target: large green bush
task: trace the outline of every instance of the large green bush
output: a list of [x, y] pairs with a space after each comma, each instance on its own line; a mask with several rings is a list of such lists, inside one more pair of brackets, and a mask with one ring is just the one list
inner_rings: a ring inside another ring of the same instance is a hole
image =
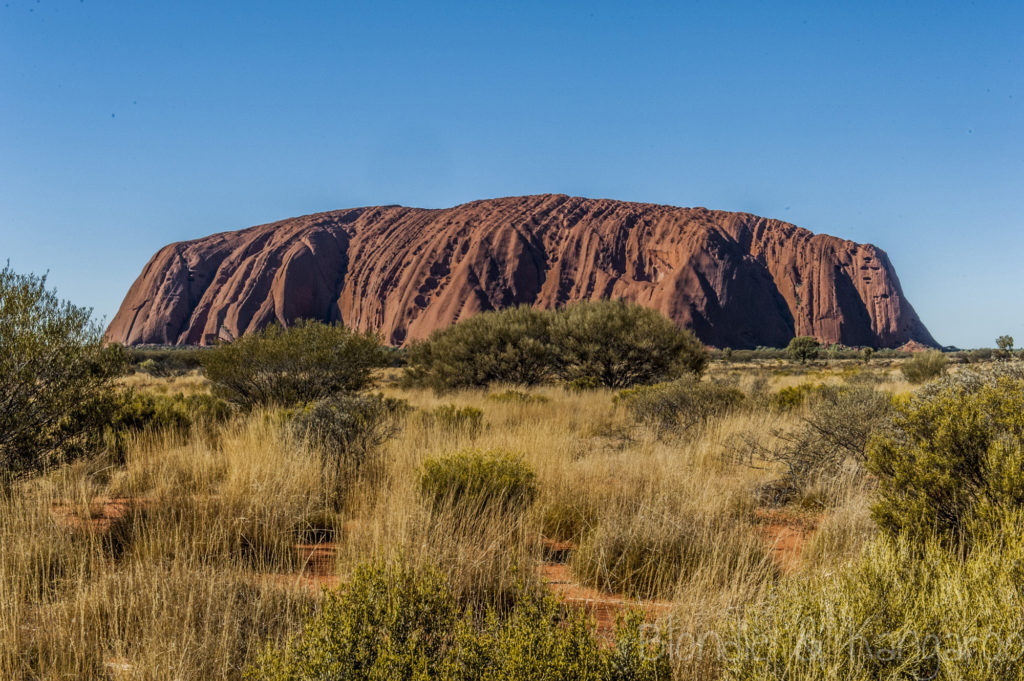
[[703, 346], [691, 332], [678, 328], [676, 324], [655, 310], [620, 300], [576, 302], [553, 316], [552, 339], [558, 350], [558, 374], [563, 381], [571, 382], [594, 378], [607, 387], [617, 389], [666, 381], [679, 376], [700, 374], [707, 364], [708, 356]]
[[670, 669], [664, 640], [641, 630], [642, 619], [635, 615], [620, 622], [612, 645], [602, 644], [582, 611], [565, 609], [552, 597], [522, 588], [508, 611], [475, 612], [458, 604], [438, 571], [399, 564], [361, 566], [345, 590], [327, 593], [325, 602], [301, 632], [282, 647], [270, 649], [246, 676], [253, 681], [304, 681], [308, 679], [334, 679], [378, 681], [668, 681]]
[[408, 349], [406, 380], [414, 384], [423, 385], [440, 391], [463, 387], [482, 386], [495, 382], [529, 385], [541, 383], [554, 377], [556, 350], [551, 341], [551, 312], [526, 306], [519, 306], [498, 311], [482, 313], [435, 332], [425, 341], [414, 345]]
[[975, 525], [990, 523], [1008, 511], [1024, 505], [1024, 375], [1012, 367], [985, 372], [964, 372], [929, 386], [897, 408], [893, 427], [871, 441], [869, 468], [879, 479], [879, 500], [873, 511], [880, 526], [892, 534], [902, 533], [920, 537], [934, 534], [954, 542]]
[[127, 355], [120, 346], [103, 346], [101, 328], [91, 320], [91, 311], [61, 300], [53, 290], [47, 289], [45, 277], [16, 274], [6, 265], [0, 272], [0, 492], [15, 479], [85, 453], [98, 444], [113, 395], [113, 380], [127, 369]]
[[707, 353], [694, 336], [653, 310], [620, 301], [594, 301], [577, 303], [556, 311], [539, 310], [526, 306], [479, 314], [435, 333], [409, 350], [406, 379], [410, 384], [427, 386], [439, 391], [472, 386], [485, 386], [496, 382], [529, 385], [558, 380], [580, 387], [604, 386], [619, 388], [668, 380], [682, 375], [701, 373], [707, 362]]
[[1021, 614], [1021, 583], [1024, 578], [1024, 525], [1017, 519], [998, 532], [979, 538], [981, 549], [964, 558], [929, 539], [924, 545], [904, 539], [878, 538], [851, 568], [783, 582], [769, 599], [751, 606], [742, 622], [723, 643], [721, 650], [727, 678], [739, 681], [831, 681], [835, 679], [934, 679], [944, 681], [1024, 680], [1024, 619]]
[[420, 472], [419, 488], [422, 496], [435, 507], [442, 505], [467, 505], [472, 509], [507, 511], [518, 511], [527, 508], [534, 500], [538, 491], [535, 472], [519, 457], [501, 450], [484, 451], [468, 450], [456, 454], [425, 461]]
[[201, 360], [204, 372], [213, 385], [214, 394], [245, 408], [270, 405], [289, 406], [321, 400], [344, 392], [361, 390], [372, 384], [372, 370], [384, 365], [387, 358], [378, 338], [371, 333], [360, 333], [341, 326], [301, 320], [288, 328], [275, 325], [202, 353]]

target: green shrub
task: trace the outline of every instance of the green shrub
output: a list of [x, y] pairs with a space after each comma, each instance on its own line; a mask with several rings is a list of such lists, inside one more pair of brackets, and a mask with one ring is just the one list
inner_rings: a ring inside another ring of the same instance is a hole
[[1024, 625], [1020, 612], [1024, 525], [1015, 520], [1007, 529], [980, 541], [983, 550], [973, 552], [965, 559], [929, 540], [923, 547], [916, 541], [894, 540], [884, 537], [875, 541], [852, 568], [818, 573], [812, 578], [786, 581], [769, 600], [753, 605], [723, 647], [726, 678], [745, 681], [864, 679], [935, 679], [966, 681], [1024, 678], [1024, 659], [1021, 655]]
[[582, 392], [596, 390], [604, 387], [600, 379], [592, 376], [582, 376], [566, 382], [566, 388], [572, 392]]
[[948, 360], [944, 354], [936, 349], [918, 353], [913, 358], [906, 361], [899, 368], [908, 382], [919, 384], [931, 380], [945, 374], [948, 364]]
[[422, 425], [428, 428], [434, 428], [444, 432], [466, 435], [471, 438], [478, 436], [483, 429], [484, 423], [482, 410], [472, 406], [462, 407], [451, 404], [438, 406], [432, 409], [419, 412], [418, 417]]
[[903, 533], [917, 537], [937, 535], [945, 540], [956, 540], [974, 525], [990, 523], [1008, 510], [1024, 505], [1024, 375], [1012, 369], [981, 373], [966, 371], [930, 386], [897, 407], [893, 427], [871, 442], [869, 468], [879, 479], [879, 500], [873, 511], [880, 526], [891, 534]]
[[318, 401], [344, 392], [361, 390], [371, 385], [373, 369], [382, 366], [387, 359], [377, 337], [371, 333], [359, 333], [340, 326], [300, 320], [288, 329], [275, 325], [204, 352], [202, 356], [202, 365], [207, 377], [213, 384], [214, 394], [247, 409], [260, 405], [289, 406]]
[[803, 383], [798, 385], [782, 388], [772, 396], [770, 402], [772, 407], [781, 410], [791, 410], [803, 405], [812, 394], [824, 387], [824, 384]]
[[294, 435], [309, 442], [321, 455], [326, 476], [335, 483], [343, 483], [360, 470], [367, 462], [398, 430], [398, 417], [409, 408], [404, 401], [376, 395], [352, 394], [340, 394], [288, 412], [289, 427]]
[[552, 312], [525, 306], [519, 306], [498, 311], [481, 313], [433, 333], [426, 341], [412, 345], [407, 354], [406, 382], [444, 391], [462, 387], [486, 386], [494, 382], [528, 385], [535, 385], [552, 379], [555, 375], [556, 353], [550, 334]]
[[467, 504], [476, 509], [490, 509], [505, 512], [521, 511], [533, 503], [538, 490], [536, 475], [520, 457], [501, 450], [483, 451], [468, 450], [441, 458], [428, 459], [421, 467], [419, 485], [421, 495], [434, 506]]
[[231, 413], [229, 405], [224, 401], [207, 394], [186, 395], [179, 393], [170, 395], [127, 390], [119, 393], [111, 403], [111, 411], [106, 420], [105, 431], [105, 440], [113, 452], [121, 455], [130, 436], [135, 433], [164, 431], [173, 432], [186, 432], [194, 425], [211, 427], [228, 419]]
[[534, 385], [558, 379], [571, 384], [588, 385], [598, 384], [618, 388], [667, 380], [689, 373], [700, 374], [707, 362], [707, 353], [694, 336], [653, 310], [621, 301], [579, 302], [557, 311], [540, 310], [525, 306], [479, 314], [433, 334], [426, 340], [409, 348], [405, 383], [444, 391], [462, 387], [485, 386], [495, 382]]
[[539, 395], [517, 390], [508, 390], [500, 393], [494, 393], [487, 395], [486, 399], [493, 402], [500, 403], [536, 404], [549, 402], [547, 397], [543, 395]]
[[616, 402], [624, 406], [638, 422], [654, 427], [659, 435], [669, 432], [681, 432], [715, 418], [741, 406], [747, 398], [739, 389], [710, 382], [701, 381], [691, 377], [667, 383], [624, 390], [616, 396]]
[[332, 679], [390, 681], [416, 679], [446, 681], [477, 681], [483, 679], [518, 681], [651, 681], [671, 678], [665, 640], [641, 631], [642, 618], [634, 615], [620, 621], [612, 646], [601, 643], [582, 611], [562, 608], [555, 598], [522, 588], [508, 611], [475, 612], [458, 605], [442, 576], [433, 569], [391, 564], [358, 567], [352, 582], [342, 591], [328, 592], [324, 604], [299, 633], [280, 648], [270, 648], [246, 676], [253, 681], [303, 681], [307, 679]]
[[604, 386], [617, 389], [660, 382], [686, 375], [699, 375], [706, 367], [708, 355], [704, 347], [691, 332], [677, 327], [675, 323], [653, 309], [619, 300], [602, 300], [574, 303], [561, 310], [553, 317], [551, 337], [558, 350], [558, 374], [567, 383], [579, 379], [596, 379]]
[[130, 361], [136, 369], [156, 377], [162, 377], [182, 375], [192, 370], [201, 369], [201, 356], [209, 349], [194, 347], [146, 347], [128, 349]]
[[17, 275], [6, 266], [0, 272], [0, 442], [0, 492], [14, 480], [86, 453], [98, 443], [113, 394], [113, 380], [127, 369], [127, 355], [121, 346], [103, 346], [101, 328], [91, 320], [91, 311], [60, 300], [54, 291], [46, 288], [46, 278], [32, 275]]
[[787, 346], [786, 351], [790, 359], [804, 364], [809, 360], [817, 359], [820, 353], [821, 347], [817, 339], [811, 336], [799, 336], [793, 338]]

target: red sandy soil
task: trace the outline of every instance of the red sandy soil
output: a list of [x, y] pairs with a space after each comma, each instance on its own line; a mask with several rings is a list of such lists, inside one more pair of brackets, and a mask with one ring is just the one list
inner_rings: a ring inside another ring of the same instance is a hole
[[772, 548], [774, 558], [782, 571], [788, 574], [797, 571], [801, 565], [802, 551], [820, 521], [820, 517], [790, 512], [783, 509], [759, 509], [755, 514], [759, 522], [759, 527]]
[[135, 508], [145, 507], [149, 503], [145, 500], [126, 497], [107, 498], [99, 497], [91, 501], [87, 507], [70, 501], [54, 502], [51, 507], [51, 514], [57, 524], [70, 529], [84, 529], [102, 533], [108, 531], [113, 523], [125, 517]]
[[[634, 608], [642, 610], [649, 618], [656, 618], [672, 607], [669, 601], [635, 599], [586, 586], [576, 581], [567, 563], [568, 556], [575, 547], [572, 542], [560, 542], [544, 539], [544, 552], [549, 561], [539, 567], [538, 576], [567, 604], [583, 608], [596, 619], [599, 632], [606, 634], [612, 631], [619, 613]], [[760, 509], [755, 513], [760, 528], [771, 547], [776, 561], [784, 572], [792, 573], [800, 567], [802, 550], [814, 531], [820, 518], [783, 509]], [[146, 506], [146, 499], [118, 498], [96, 498], [87, 507], [69, 502], [55, 502], [50, 510], [57, 523], [70, 529], [86, 529], [100, 533], [108, 532], [114, 522], [127, 516], [132, 509]], [[323, 588], [335, 588], [340, 584], [335, 565], [338, 544], [334, 542], [315, 544], [297, 544], [293, 547], [299, 557], [301, 566], [298, 572], [287, 574], [267, 574], [262, 578], [284, 586], [300, 585], [317, 593]]]

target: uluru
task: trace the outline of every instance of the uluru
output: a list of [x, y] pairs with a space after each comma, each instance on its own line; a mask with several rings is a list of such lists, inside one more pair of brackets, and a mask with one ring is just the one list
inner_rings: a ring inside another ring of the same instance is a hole
[[285, 324], [301, 318], [313, 318], [376, 331], [391, 345], [403, 345], [479, 312], [523, 304], [550, 308], [581, 300], [607, 298], [628, 300], [660, 311], [713, 347], [783, 346], [796, 335], [811, 335], [824, 343], [893, 348], [912, 341], [933, 347], [936, 343], [904, 295], [892, 264], [881, 248], [812, 232], [788, 223], [744, 213], [556, 195], [537, 195], [476, 201], [445, 209], [421, 209], [394, 205], [346, 209], [298, 217], [165, 246], [152, 257], [130, 289], [106, 332], [109, 340], [126, 344], [205, 345], [235, 338], [276, 321]]

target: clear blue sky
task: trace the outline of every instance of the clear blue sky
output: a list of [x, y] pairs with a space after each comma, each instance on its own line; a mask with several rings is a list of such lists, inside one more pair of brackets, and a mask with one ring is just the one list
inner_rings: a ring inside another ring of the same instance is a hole
[[47, 271], [61, 294], [109, 319], [149, 256], [165, 243], [322, 210], [389, 202], [436, 208], [485, 197], [552, 192], [754, 212], [887, 249], [912, 303], [940, 342], [968, 347], [991, 345], [996, 334], [1011, 333], [1024, 345], [1024, 2], [850, 2], [508, 3], [501, 9], [485, 2], [133, 2], [0, 0], [0, 257], [20, 271]]

